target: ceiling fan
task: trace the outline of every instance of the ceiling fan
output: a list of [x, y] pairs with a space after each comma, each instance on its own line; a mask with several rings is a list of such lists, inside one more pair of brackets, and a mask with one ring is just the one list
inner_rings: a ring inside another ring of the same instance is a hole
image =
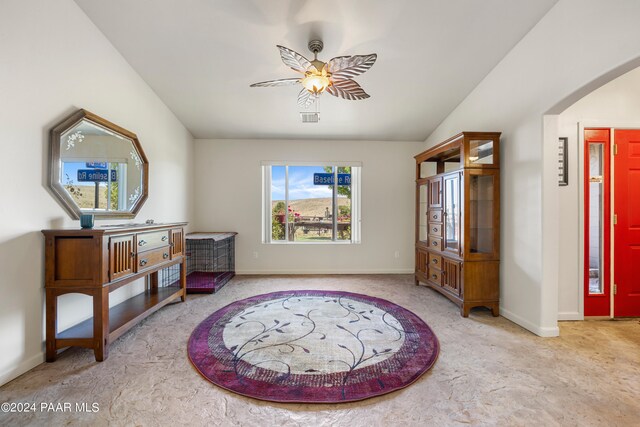
[[285, 65], [302, 74], [302, 77], [273, 80], [251, 84], [250, 87], [261, 87], [284, 86], [301, 84], [303, 87], [298, 96], [298, 105], [303, 108], [307, 108], [325, 91], [334, 96], [349, 100], [358, 100], [365, 99], [370, 97], [353, 78], [365, 72], [372, 67], [377, 58], [377, 54], [345, 56], [335, 57], [325, 63], [317, 59], [317, 54], [323, 50], [323, 43], [319, 40], [311, 40], [308, 45], [309, 50], [314, 54], [314, 59], [310, 61], [302, 55], [286, 47], [277, 45], [282, 59]]

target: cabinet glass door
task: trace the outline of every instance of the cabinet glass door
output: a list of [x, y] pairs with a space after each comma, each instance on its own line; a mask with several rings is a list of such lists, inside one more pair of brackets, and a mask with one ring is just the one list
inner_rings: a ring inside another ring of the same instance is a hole
[[428, 201], [430, 209], [442, 209], [442, 177], [437, 177], [429, 179], [429, 199]]
[[445, 224], [445, 236], [444, 249], [456, 252], [459, 252], [460, 246], [460, 184], [459, 173], [444, 177], [444, 189], [445, 193], [444, 200], [444, 204], [445, 212], [444, 216]]
[[469, 253], [478, 253], [491, 254], [495, 251], [494, 232], [494, 195], [495, 175], [479, 175], [471, 174], [469, 184]]
[[418, 190], [419, 193], [418, 198], [418, 203], [419, 205], [417, 210], [418, 214], [417, 222], [418, 230], [418, 240], [426, 242], [428, 238], [427, 219], [428, 205], [429, 197], [429, 188], [428, 183], [422, 184], [424, 185], [419, 185]]
[[471, 139], [465, 140], [465, 156], [464, 163], [467, 168], [481, 169], [490, 168], [490, 169], [499, 168], [499, 139], [491, 135], [487, 135], [483, 137], [479, 135], [478, 137], [471, 137]]
[[489, 139], [490, 140], [471, 140], [469, 144], [470, 148], [469, 153], [469, 161], [471, 165], [494, 165], [493, 148], [493, 140]]

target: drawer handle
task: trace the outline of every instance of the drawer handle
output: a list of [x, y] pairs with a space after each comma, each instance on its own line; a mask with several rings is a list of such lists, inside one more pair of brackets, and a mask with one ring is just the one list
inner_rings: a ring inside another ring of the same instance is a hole
[[167, 236], [163, 236], [161, 239], [163, 242], [168, 240], [168, 237]]
[[148, 262], [148, 260], [147, 259], [144, 259], [140, 260], [140, 266], [143, 266], [147, 264]]
[[432, 262], [434, 264], [438, 264], [438, 260], [437, 259], [433, 259]]
[[439, 229], [435, 227], [433, 228], [432, 229], [433, 232], [437, 232], [438, 230]]
[[147, 244], [148, 243], [144, 240], [140, 240], [138, 243], [139, 246], [143, 246]]
[[130, 255], [131, 258], [134, 258], [135, 256], [135, 252], [131, 252]]
[[169, 256], [169, 254], [168, 253], [164, 253], [163, 255], [163, 259], [167, 259]]
[[437, 246], [438, 245], [437, 241], [433, 241], [432, 244], [432, 246]]
[[435, 219], [433, 220], [438, 219], [438, 215], [433, 215], [432, 218]]
[[437, 275], [436, 274], [432, 274], [431, 278], [432, 276], [432, 279], [437, 279]]

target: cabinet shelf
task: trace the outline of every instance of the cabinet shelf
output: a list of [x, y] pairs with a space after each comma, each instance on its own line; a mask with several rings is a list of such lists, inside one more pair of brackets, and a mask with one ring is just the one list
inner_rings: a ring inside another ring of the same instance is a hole
[[[137, 323], [165, 305], [178, 298], [183, 294], [179, 285], [176, 285], [147, 290], [109, 309], [109, 340], [112, 341], [120, 336]], [[57, 334], [55, 339], [60, 340], [91, 339], [93, 336], [93, 324], [94, 318], [92, 317]]]

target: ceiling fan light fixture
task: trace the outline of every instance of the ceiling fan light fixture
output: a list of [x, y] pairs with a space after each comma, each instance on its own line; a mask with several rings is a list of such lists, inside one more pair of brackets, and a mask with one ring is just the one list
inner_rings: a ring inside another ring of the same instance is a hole
[[306, 76], [301, 80], [302, 85], [311, 93], [316, 94], [322, 93], [325, 89], [331, 85], [329, 77], [325, 73], [315, 72], [308, 72]]
[[344, 56], [334, 57], [325, 63], [317, 59], [317, 54], [322, 51], [323, 43], [319, 40], [311, 40], [308, 46], [314, 55], [314, 59], [310, 61], [302, 55], [281, 45], [277, 45], [284, 64], [303, 76], [299, 78], [289, 78], [266, 81], [251, 84], [250, 87], [261, 87], [284, 86], [301, 84], [303, 86], [298, 95], [298, 106], [305, 109], [309, 108], [319, 97], [322, 93], [326, 92], [334, 96], [348, 100], [362, 100], [370, 97], [353, 78], [364, 73], [373, 66], [377, 58], [377, 54]]

